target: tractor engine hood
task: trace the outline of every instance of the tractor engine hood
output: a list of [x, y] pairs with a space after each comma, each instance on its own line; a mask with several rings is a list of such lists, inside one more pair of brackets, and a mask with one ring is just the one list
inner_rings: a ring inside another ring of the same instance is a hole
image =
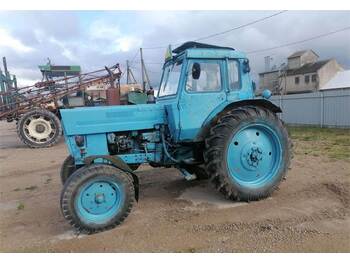
[[137, 105], [105, 106], [76, 108], [72, 109], [62, 109], [60, 112], [62, 119], [62, 123], [65, 135], [80, 135], [104, 133], [148, 129], [153, 129], [158, 124], [165, 124], [166, 121], [164, 105], [156, 104], [141, 104]]

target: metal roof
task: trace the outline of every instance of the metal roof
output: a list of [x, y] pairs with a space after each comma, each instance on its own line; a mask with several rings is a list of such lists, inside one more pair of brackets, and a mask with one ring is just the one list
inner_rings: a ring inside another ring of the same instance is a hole
[[321, 86], [320, 90], [326, 90], [342, 88], [350, 88], [350, 70], [345, 70], [347, 71], [341, 71], [339, 72], [330, 80], [322, 87]]
[[332, 60], [330, 59], [326, 59], [328, 60], [324, 60], [318, 61], [314, 63], [307, 63], [300, 67], [295, 69], [291, 69], [287, 70], [287, 75], [297, 75], [301, 74], [314, 73], [316, 72], [330, 61]]

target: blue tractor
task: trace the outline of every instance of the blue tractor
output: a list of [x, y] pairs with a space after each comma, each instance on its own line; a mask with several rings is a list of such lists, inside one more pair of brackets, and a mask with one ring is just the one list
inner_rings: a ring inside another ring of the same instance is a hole
[[227, 199], [238, 201], [252, 201], [268, 197], [285, 177], [290, 163], [291, 145], [287, 131], [277, 114], [282, 110], [265, 98], [258, 99], [254, 97], [255, 86], [250, 77], [249, 61], [244, 54], [228, 47], [215, 46], [194, 42], [187, 42], [172, 51], [165, 62], [156, 103], [132, 105], [63, 109], [61, 113], [65, 139], [70, 154], [64, 162], [61, 169], [61, 178], [64, 185], [60, 199], [62, 213], [68, 222], [80, 232], [93, 233], [113, 228], [118, 225], [127, 217], [139, 195], [139, 180], [134, 172], [142, 163], [148, 163], [153, 167], [176, 167], [188, 180], [198, 178], [208, 178]]

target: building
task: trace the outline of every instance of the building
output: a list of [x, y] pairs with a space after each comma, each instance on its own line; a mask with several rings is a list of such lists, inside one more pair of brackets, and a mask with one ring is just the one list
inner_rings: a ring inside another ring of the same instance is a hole
[[344, 70], [341, 65], [339, 65], [335, 59], [319, 60], [319, 56], [312, 50], [302, 50], [294, 53], [288, 57], [287, 65], [279, 69], [261, 73], [259, 75], [259, 84], [260, 90], [265, 89], [269, 89], [274, 94], [287, 94], [311, 92], [317, 91], [321, 88], [339, 72]]
[[350, 89], [350, 70], [345, 70], [347, 71], [342, 71], [337, 73], [331, 80], [327, 82], [324, 86], [320, 88], [320, 91], [332, 90], [345, 89]]

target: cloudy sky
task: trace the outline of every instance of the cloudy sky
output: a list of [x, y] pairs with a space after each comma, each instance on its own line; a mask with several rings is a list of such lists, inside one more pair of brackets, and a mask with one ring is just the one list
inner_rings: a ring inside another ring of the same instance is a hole
[[[153, 85], [158, 85], [165, 48], [146, 49], [150, 47], [166, 46], [171, 43], [175, 48], [178, 43], [192, 40], [245, 24], [277, 12], [277, 11], [168, 11], [150, 12], [144, 11], [28, 11], [24, 12], [10, 11], [0, 11], [0, 56], [6, 56], [11, 73], [16, 74], [21, 86], [40, 80], [41, 76], [37, 66], [46, 63], [49, 56], [52, 63], [58, 65], [81, 65], [84, 72], [96, 69], [119, 62], [123, 68], [127, 59], [131, 60], [135, 57], [132, 66], [137, 79], [140, 79], [140, 70], [139, 55], [134, 56], [140, 47], [144, 47], [144, 55], [150, 77]], [[234, 47], [239, 50], [247, 52], [281, 45], [301, 40], [333, 31], [350, 26], [350, 11], [289, 11], [263, 21], [222, 35], [203, 40], [207, 43]], [[264, 57], [270, 55], [273, 59], [271, 65], [279, 66], [289, 54], [295, 51], [305, 49], [313, 49], [323, 59], [336, 58], [346, 69], [350, 69], [350, 29], [336, 34], [295, 45], [263, 52], [248, 54], [254, 79], [257, 80], [257, 73], [264, 71]]]

